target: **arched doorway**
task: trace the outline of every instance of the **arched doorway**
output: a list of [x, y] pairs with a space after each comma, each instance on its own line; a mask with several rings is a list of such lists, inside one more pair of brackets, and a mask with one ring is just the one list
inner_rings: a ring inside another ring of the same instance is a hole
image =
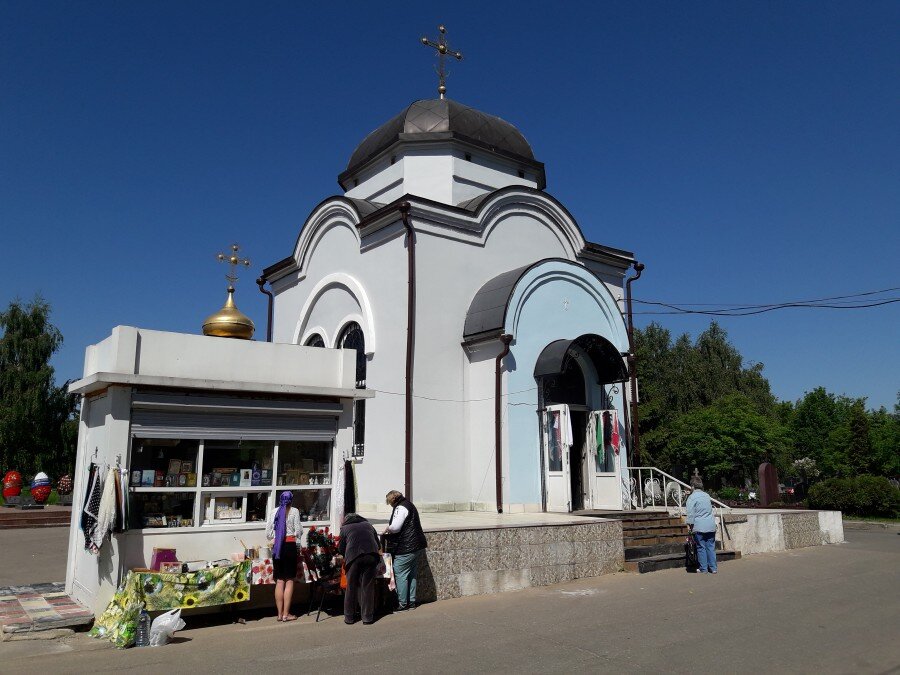
[[557, 340], [546, 346], [536, 361], [534, 374], [538, 387], [541, 418], [541, 437], [543, 480], [543, 507], [550, 511], [572, 511], [590, 508], [621, 508], [621, 462], [617, 459], [624, 439], [623, 399], [617, 405], [612, 394], [623, 389], [609, 386], [624, 382], [628, 376], [624, 359], [611, 343], [601, 336], [588, 333], [573, 340]]

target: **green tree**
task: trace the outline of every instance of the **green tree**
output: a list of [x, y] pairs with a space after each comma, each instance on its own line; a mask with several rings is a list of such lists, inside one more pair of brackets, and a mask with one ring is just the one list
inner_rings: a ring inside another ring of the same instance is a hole
[[[670, 332], [656, 323], [635, 331], [635, 347], [640, 388], [640, 422], [642, 462], [661, 464], [666, 448], [672, 440], [675, 426], [681, 416], [711, 405], [723, 398], [736, 394], [744, 395], [758, 413], [777, 419], [779, 413], [761, 364], [746, 366], [740, 352], [728, 341], [726, 332], [718, 323], [713, 322], [694, 342], [684, 333], [673, 342]], [[661, 466], [668, 470], [672, 465]]]
[[59, 330], [49, 322], [50, 306], [38, 296], [27, 305], [14, 300], [5, 312], [0, 313], [0, 328], [3, 332], [0, 342], [0, 470], [16, 469], [28, 475], [42, 470], [54, 477], [70, 469], [74, 459], [71, 418], [75, 407], [75, 397], [66, 393], [65, 388], [54, 386], [54, 369], [49, 364], [50, 358], [59, 348], [63, 339]]
[[891, 477], [900, 476], [900, 395], [894, 408], [894, 412], [890, 413], [883, 407], [870, 413], [870, 434], [873, 465], [872, 472], [876, 474]]
[[789, 440], [787, 431], [776, 419], [760, 413], [751, 399], [744, 394], [734, 393], [722, 397], [711, 404], [680, 416], [673, 425], [668, 444], [660, 457], [670, 466], [676, 464], [699, 468], [704, 478], [714, 485], [724, 483], [739, 484], [746, 479], [754, 480], [760, 462], [772, 461], [781, 472], [786, 470], [789, 453]]

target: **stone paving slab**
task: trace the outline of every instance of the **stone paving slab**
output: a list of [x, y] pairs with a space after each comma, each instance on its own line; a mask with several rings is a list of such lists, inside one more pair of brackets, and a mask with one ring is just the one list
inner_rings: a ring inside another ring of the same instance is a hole
[[0, 631], [4, 634], [51, 630], [89, 624], [93, 619], [92, 612], [75, 601], [65, 591], [63, 583], [43, 583], [29, 585], [0, 587]]

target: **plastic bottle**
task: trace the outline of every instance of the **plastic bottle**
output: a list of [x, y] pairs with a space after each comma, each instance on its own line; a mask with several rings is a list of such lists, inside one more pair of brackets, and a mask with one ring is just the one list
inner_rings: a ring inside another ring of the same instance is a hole
[[142, 610], [138, 621], [135, 639], [135, 647], [144, 647], [149, 646], [150, 640], [150, 632], [151, 620], [149, 615], [146, 610]]

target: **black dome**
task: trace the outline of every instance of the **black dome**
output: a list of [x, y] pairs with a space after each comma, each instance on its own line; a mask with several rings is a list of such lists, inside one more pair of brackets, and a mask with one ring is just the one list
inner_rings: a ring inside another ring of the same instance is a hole
[[389, 147], [399, 140], [439, 140], [444, 138], [457, 137], [496, 152], [535, 162], [533, 151], [523, 135], [511, 124], [495, 116], [482, 112], [448, 99], [427, 99], [414, 102], [399, 114], [368, 135], [352, 154], [345, 174], [351, 172]]

